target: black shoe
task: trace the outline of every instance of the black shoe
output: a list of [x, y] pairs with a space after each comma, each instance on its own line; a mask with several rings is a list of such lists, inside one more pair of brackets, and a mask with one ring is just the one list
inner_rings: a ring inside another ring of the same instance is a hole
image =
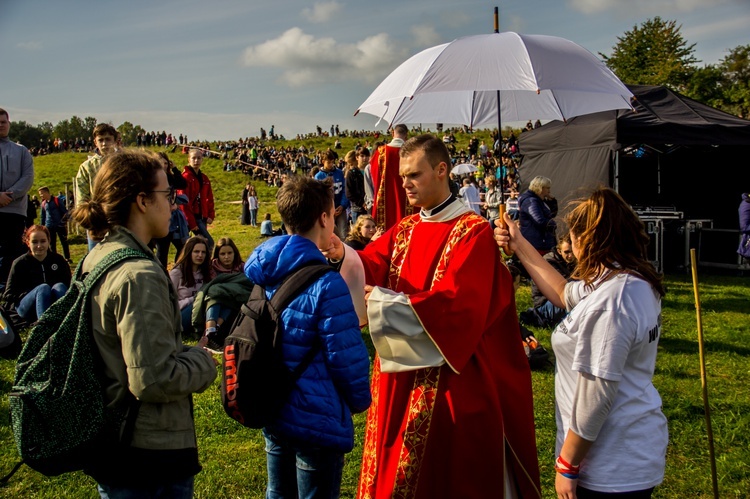
[[224, 347], [224, 341], [226, 338], [221, 332], [219, 328], [212, 328], [211, 330], [207, 330], [205, 334], [207, 339], [206, 348], [207, 349], [214, 353], [223, 353]]
[[529, 326], [537, 326], [538, 322], [534, 313], [533, 310], [529, 309], [519, 313], [519, 323]]

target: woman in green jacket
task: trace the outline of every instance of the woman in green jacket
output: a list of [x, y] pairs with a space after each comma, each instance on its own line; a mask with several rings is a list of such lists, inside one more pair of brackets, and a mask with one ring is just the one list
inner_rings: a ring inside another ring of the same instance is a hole
[[182, 345], [180, 312], [174, 290], [165, 271], [148, 247], [148, 242], [167, 235], [176, 192], [170, 187], [158, 157], [151, 153], [130, 150], [108, 156], [97, 175], [93, 197], [79, 205], [73, 213], [73, 219], [102, 241], [85, 258], [82, 272], [88, 272], [109, 253], [122, 248], [131, 248], [143, 251], [144, 258], [130, 259], [115, 266], [92, 290], [91, 318], [95, 341], [103, 362], [103, 390], [106, 403], [111, 407], [126, 406], [137, 413], [134, 427], [130, 435], [103, 453], [95, 465], [85, 471], [97, 481], [100, 497], [192, 497], [194, 475], [200, 471], [192, 410], [192, 394], [207, 389], [216, 377], [216, 363], [202, 345], [190, 348]]

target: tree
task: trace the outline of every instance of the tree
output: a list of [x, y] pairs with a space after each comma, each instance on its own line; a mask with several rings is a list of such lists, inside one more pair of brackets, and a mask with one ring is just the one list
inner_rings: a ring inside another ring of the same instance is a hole
[[127, 146], [131, 146], [136, 145], [137, 141], [137, 135], [144, 132], [144, 129], [139, 125], [134, 125], [128, 121], [126, 121], [116, 128], [120, 134], [123, 145]]
[[707, 65], [702, 68], [696, 69], [689, 81], [685, 86], [683, 93], [688, 97], [713, 107], [725, 109], [725, 98], [726, 78], [722, 71], [719, 67], [712, 65]]
[[47, 121], [45, 121], [38, 125], [38, 127], [45, 135], [47, 139], [52, 139], [54, 130], [54, 127], [51, 122]]
[[42, 139], [46, 139], [48, 138], [40, 127], [31, 125], [24, 121], [14, 121], [12, 124], [9, 135], [10, 139], [23, 145], [29, 148], [38, 147]]
[[744, 118], [748, 118], [750, 114], [750, 45], [736, 46], [725, 58], [720, 61], [719, 67], [725, 79], [724, 100], [724, 110], [738, 115]]
[[70, 118], [70, 132], [71, 136], [66, 139], [72, 142], [79, 138], [84, 139], [91, 136], [92, 134], [91, 132], [87, 132], [86, 125], [83, 119], [75, 115]]
[[611, 56], [600, 54], [609, 68], [626, 84], [663, 85], [682, 92], [695, 70], [695, 64], [699, 61], [693, 56], [695, 44], [688, 45], [680, 33], [681, 26], [677, 25], [675, 21], [664, 21], [658, 16], [643, 23], [640, 27], [636, 26], [619, 38]]
[[93, 136], [93, 131], [97, 124], [97, 119], [93, 117], [89, 116], [83, 120], [84, 127], [86, 134], [82, 138], [88, 141], [92, 140]]

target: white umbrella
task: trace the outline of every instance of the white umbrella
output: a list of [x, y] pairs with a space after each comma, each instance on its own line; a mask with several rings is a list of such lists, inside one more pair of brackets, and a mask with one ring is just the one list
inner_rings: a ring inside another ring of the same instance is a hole
[[485, 125], [501, 126], [502, 121], [514, 122], [532, 119], [559, 120], [611, 109], [632, 109], [630, 102], [633, 95], [605, 64], [589, 51], [569, 40], [545, 35], [523, 35], [511, 32], [503, 32], [463, 37], [422, 51], [401, 64], [378, 86], [357, 111], [374, 115], [390, 123], [443, 123], [468, 125], [474, 127]]
[[458, 165], [457, 165], [451, 169], [451, 173], [458, 175], [466, 174], [474, 172], [477, 170], [477, 167], [471, 164], [467, 163], [463, 163]]

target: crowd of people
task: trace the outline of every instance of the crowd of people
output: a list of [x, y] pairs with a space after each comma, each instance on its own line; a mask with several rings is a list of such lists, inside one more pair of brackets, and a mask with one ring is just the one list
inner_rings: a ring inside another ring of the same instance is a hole
[[[68, 213], [42, 190], [44, 223], [26, 228], [27, 194], [33, 182], [33, 161], [27, 149], [8, 140], [9, 116], [0, 108], [0, 182], [0, 272], [6, 296], [20, 315], [32, 323], [71, 285], [68, 261], [50, 249], [53, 231], [63, 241], [59, 223], [67, 216], [86, 230], [90, 248], [81, 265], [86, 273], [119, 249], [130, 248], [144, 255], [113, 267], [93, 290], [91, 322], [101, 361], [105, 404], [118, 407], [134, 398], [141, 402], [130, 437], [84, 470], [95, 479], [101, 497], [191, 497], [200, 466], [191, 397], [212, 385], [227, 324], [257, 284], [270, 300], [288, 274], [304, 266], [320, 262], [332, 267], [281, 312], [283, 361], [291, 370], [310, 352], [312, 358], [274, 422], [263, 429], [267, 462], [267, 497], [338, 497], [345, 456], [354, 447], [353, 413], [368, 411], [357, 497], [541, 497], [530, 368], [522, 346], [512, 278], [501, 249], [521, 268], [544, 298], [529, 313], [548, 318], [556, 360], [556, 490], [559, 497], [649, 497], [664, 477], [667, 429], [659, 395], [652, 383], [661, 324], [662, 281], [647, 258], [648, 237], [637, 216], [615, 191], [601, 187], [575, 203], [562, 219], [568, 232], [558, 239], [557, 207], [549, 178], [532, 178], [529, 190], [516, 197], [515, 141], [471, 142], [470, 152], [451, 154], [451, 134], [411, 136], [404, 125], [395, 125], [390, 142], [364, 143], [340, 159], [334, 148], [320, 151], [285, 150], [244, 141], [218, 154], [248, 154], [251, 176], [277, 173], [277, 205], [284, 233], [272, 231], [244, 262], [235, 242], [223, 236], [215, 241], [208, 229], [216, 217], [211, 180], [200, 168], [207, 148], [187, 146], [188, 162], [181, 173], [166, 155], [121, 147], [119, 133], [110, 125], [97, 125], [92, 140], [97, 152], [79, 167], [74, 208]], [[250, 182], [243, 192], [243, 224], [257, 225], [258, 195]], [[462, 161], [477, 167], [458, 185], [450, 170]], [[370, 360], [360, 332], [367, 325], [377, 354]], [[165, 272], [167, 251], [173, 242], [179, 248], [171, 272]], [[184, 346], [182, 338], [192, 336], [197, 346]]]

